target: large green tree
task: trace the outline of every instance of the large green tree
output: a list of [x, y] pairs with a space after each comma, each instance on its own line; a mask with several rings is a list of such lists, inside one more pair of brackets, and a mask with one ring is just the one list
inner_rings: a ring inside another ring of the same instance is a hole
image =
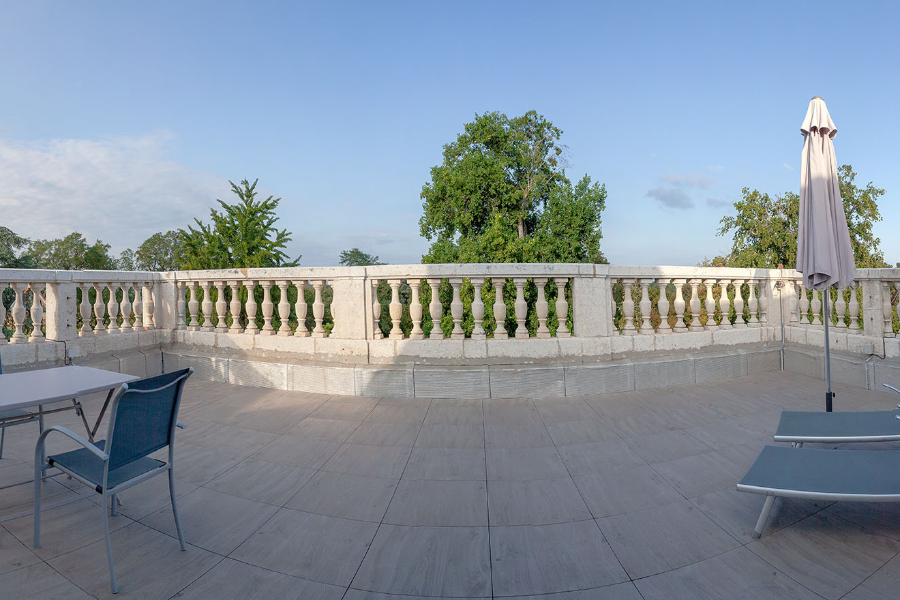
[[93, 244], [89, 244], [81, 233], [74, 232], [63, 238], [48, 240], [37, 240], [31, 243], [28, 253], [34, 266], [43, 269], [68, 270], [116, 270], [117, 262], [109, 253], [110, 245], [98, 240]]
[[379, 257], [375, 255], [366, 253], [362, 251], [359, 248], [355, 247], [348, 250], [345, 250], [340, 253], [339, 260], [339, 264], [343, 266], [358, 266], [381, 265], [385, 263], [379, 262]]
[[[744, 187], [741, 199], [734, 203], [735, 215], [723, 216], [717, 234], [721, 236], [728, 234], [733, 235], [733, 245], [730, 255], [726, 259], [728, 266], [743, 267], [774, 268], [781, 264], [792, 268], [796, 263], [799, 214], [799, 194], [788, 192], [781, 196], [774, 196]], [[842, 200], [849, 227], [851, 242], [858, 267], [885, 267], [883, 252], [880, 248], [880, 239], [874, 236], [873, 225], [882, 219], [876, 202], [886, 191], [875, 187], [870, 181], [864, 189], [855, 184], [856, 174], [850, 165], [843, 165], [838, 170]]]
[[251, 184], [246, 178], [239, 186], [229, 181], [238, 200], [234, 205], [217, 199], [222, 211], [211, 209], [210, 214], [211, 221], [208, 225], [195, 218], [196, 229], [189, 225], [187, 231], [183, 231], [182, 268], [191, 269], [257, 268], [287, 266], [298, 266], [300, 257], [291, 261], [285, 251], [287, 243], [292, 240], [291, 233], [284, 229], [279, 230], [275, 225], [278, 220], [276, 209], [281, 199], [270, 196], [264, 200], [256, 200], [257, 179]]
[[574, 188], [565, 175], [562, 158], [564, 147], [560, 143], [562, 132], [534, 110], [512, 119], [498, 112], [479, 114], [453, 142], [444, 146], [442, 164], [431, 168], [431, 180], [422, 188], [423, 214], [420, 220], [420, 233], [433, 243], [422, 262], [502, 262], [589, 261], [603, 259], [598, 246], [601, 237], [600, 216], [606, 201], [605, 188], [586, 177]]
[[135, 252], [135, 265], [139, 270], [158, 271], [168, 271], [177, 270], [183, 261], [183, 255], [184, 233], [179, 230], [172, 230], [165, 232], [159, 232], [152, 235], [139, 246]]
[[0, 226], [0, 267], [7, 268], [27, 268], [29, 265], [29, 254], [17, 251], [21, 250], [26, 250], [29, 244], [29, 240], [18, 235], [4, 226]]

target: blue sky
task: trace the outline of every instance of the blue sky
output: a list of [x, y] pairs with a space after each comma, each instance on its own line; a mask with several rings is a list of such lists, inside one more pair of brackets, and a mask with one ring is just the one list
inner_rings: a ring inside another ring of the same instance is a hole
[[900, 261], [900, 239], [890, 233], [900, 221], [900, 156], [892, 114], [900, 96], [900, 45], [895, 34], [900, 12], [893, 3], [838, 2], [712, 3], [381, 2], [303, 4], [291, 2], [34, 2], [4, 3], [0, 43], [0, 223], [29, 238], [55, 237], [77, 230], [112, 244], [116, 251], [137, 245], [153, 232], [187, 225], [194, 216], [205, 218], [216, 197], [230, 200], [227, 179], [258, 178], [263, 191], [282, 197], [281, 224], [295, 234], [290, 250], [307, 266], [336, 264], [340, 250], [356, 246], [391, 263], [417, 263], [429, 243], [419, 236], [420, 192], [443, 149], [477, 113], [497, 110], [514, 117], [534, 108], [563, 130], [572, 180], [586, 174], [608, 186], [602, 250], [616, 264], [692, 264], [730, 249], [730, 239], [715, 236], [718, 223], [745, 186], [774, 194], [799, 190], [800, 127], [810, 96], [824, 96], [839, 131], [835, 143], [838, 162], [853, 164], [861, 183], [872, 181], [887, 191], [880, 204], [884, 221], [876, 227], [888, 262]]

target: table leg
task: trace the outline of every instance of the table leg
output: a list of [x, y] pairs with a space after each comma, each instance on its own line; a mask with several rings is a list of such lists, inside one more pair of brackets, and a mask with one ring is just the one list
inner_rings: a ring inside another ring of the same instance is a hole
[[76, 414], [81, 417], [86, 432], [89, 438], [89, 441], [94, 442], [91, 433], [91, 429], [86, 418], [83, 408], [76, 398], [73, 398], [72, 401], [75, 408]]
[[115, 391], [115, 389], [110, 389], [110, 390], [105, 401], [93, 428], [89, 433], [89, 439], [93, 444], [94, 439], [103, 417], [104, 416], [110, 402]]

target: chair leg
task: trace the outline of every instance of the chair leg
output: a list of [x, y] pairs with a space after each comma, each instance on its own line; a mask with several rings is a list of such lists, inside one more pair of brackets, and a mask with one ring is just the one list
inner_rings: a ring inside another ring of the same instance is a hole
[[768, 495], [757, 523], [753, 534], [753, 538], [759, 538], [761, 535], [764, 528], [770, 512], [775, 500], [775, 496], [771, 495]]
[[113, 517], [118, 515], [117, 506], [117, 495], [112, 493], [111, 498], [111, 509], [110, 513]]
[[0, 459], [2, 459], [3, 455], [3, 450], [5, 439], [5, 433], [6, 429], [4, 426], [0, 431]]
[[112, 593], [118, 593], [116, 578], [113, 561], [111, 542], [110, 538], [109, 517], [107, 510], [109, 497], [104, 492], [102, 506], [102, 510], [104, 525], [104, 532], [107, 549], [111, 588]]
[[40, 522], [41, 500], [42, 474], [42, 465], [36, 461], [34, 468], [34, 499], [33, 522], [34, 529], [33, 538], [33, 544], [35, 548], [41, 548], [40, 537]]
[[174, 486], [174, 476], [171, 467], [168, 472], [169, 478], [170, 497], [175, 521], [175, 523], [182, 551], [186, 551], [186, 546], [181, 523], [177, 507], [176, 496]]

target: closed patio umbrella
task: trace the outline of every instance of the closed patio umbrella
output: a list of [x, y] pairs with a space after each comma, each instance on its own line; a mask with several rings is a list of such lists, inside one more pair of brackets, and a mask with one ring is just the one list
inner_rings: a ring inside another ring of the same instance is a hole
[[833, 140], [837, 132], [823, 98], [813, 97], [800, 130], [804, 137], [801, 162], [800, 207], [798, 242], [797, 270], [803, 274], [803, 283], [807, 288], [825, 292], [824, 310], [826, 373], [826, 411], [832, 411], [833, 393], [831, 389], [829, 333], [830, 320], [829, 311], [830, 300], [829, 289], [835, 286], [838, 290], [855, 286], [856, 267], [840, 190]]

